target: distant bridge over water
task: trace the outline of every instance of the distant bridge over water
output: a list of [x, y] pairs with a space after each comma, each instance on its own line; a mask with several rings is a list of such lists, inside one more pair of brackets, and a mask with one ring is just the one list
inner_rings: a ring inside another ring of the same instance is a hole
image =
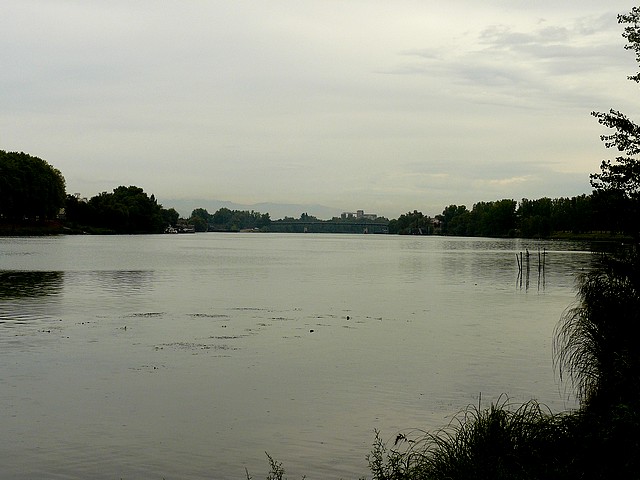
[[388, 234], [388, 225], [379, 223], [361, 222], [303, 221], [297, 221], [277, 220], [270, 223], [268, 230], [272, 232], [311, 233], [349, 233]]

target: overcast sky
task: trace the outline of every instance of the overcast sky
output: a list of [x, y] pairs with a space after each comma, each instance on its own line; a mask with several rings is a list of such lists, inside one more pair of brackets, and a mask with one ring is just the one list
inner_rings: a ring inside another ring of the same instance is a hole
[[114, 1], [3, 0], [0, 13], [0, 149], [25, 152], [43, 158], [64, 173], [68, 192], [90, 197], [121, 185], [138, 185], [170, 208], [172, 199], [209, 198], [248, 204], [263, 202], [321, 204], [347, 211], [360, 209], [394, 218], [415, 208], [433, 216], [452, 203], [470, 206], [479, 201], [568, 196], [591, 192], [588, 175], [599, 170], [600, 160], [613, 156], [598, 140], [605, 131], [589, 113], [616, 108], [632, 116], [640, 112], [638, 85], [625, 79], [637, 71], [633, 53], [625, 50], [616, 14], [630, 11], [634, 2], [615, 0], [354, 1], [342, 0], [240, 1], [236, 0]]

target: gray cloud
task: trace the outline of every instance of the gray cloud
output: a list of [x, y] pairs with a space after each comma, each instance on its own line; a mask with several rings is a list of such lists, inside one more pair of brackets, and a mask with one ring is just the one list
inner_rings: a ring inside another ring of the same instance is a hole
[[545, 108], [551, 101], [569, 106], [582, 106], [604, 92], [593, 87], [592, 79], [597, 77], [602, 68], [617, 69], [629, 59], [622, 48], [615, 15], [599, 15], [573, 20], [569, 26], [550, 26], [544, 21], [527, 31], [520, 31], [509, 25], [499, 24], [490, 25], [479, 32], [473, 48], [448, 56], [437, 49], [432, 48], [401, 52], [402, 57], [418, 59], [388, 72], [400, 74], [414, 74], [447, 78], [452, 82], [464, 86], [466, 98], [471, 98], [476, 91], [476, 101], [483, 103], [490, 102], [504, 105], [510, 98], [512, 106]]

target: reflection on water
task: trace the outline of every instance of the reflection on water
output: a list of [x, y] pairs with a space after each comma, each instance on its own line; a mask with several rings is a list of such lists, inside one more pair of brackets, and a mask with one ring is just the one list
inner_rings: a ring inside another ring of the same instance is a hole
[[[546, 278], [545, 271], [547, 255], [546, 249], [541, 250], [539, 248], [536, 255], [532, 256], [528, 249], [524, 253], [520, 252], [516, 254], [516, 261], [518, 265], [518, 274], [517, 283], [519, 284], [519, 288], [522, 289], [524, 284], [524, 289], [529, 291], [530, 285], [531, 273], [533, 268], [537, 273], [537, 291], [544, 290], [546, 285]], [[535, 260], [537, 257], [537, 263]]]
[[0, 301], [8, 299], [15, 299], [25, 297], [33, 297], [57, 295], [61, 292], [64, 279], [64, 272], [56, 271], [0, 271]]
[[[564, 278], [560, 276], [559, 280], [570, 280], [574, 285], [580, 273], [587, 271], [596, 263], [599, 256], [584, 250], [549, 251], [544, 247], [540, 247], [534, 251], [527, 250], [516, 253], [515, 257], [518, 273], [516, 283], [519, 288], [527, 291], [531, 288], [536, 288], [538, 292], [545, 290], [547, 283], [547, 272], [557, 278], [558, 271], [565, 272]], [[599, 244], [600, 251], [609, 251], [611, 247]]]
[[17, 349], [24, 352], [28, 351], [41, 341], [47, 341], [45, 337], [60, 331], [60, 319], [56, 316], [59, 311], [59, 304], [62, 297], [65, 274], [59, 271], [6, 271], [0, 271], [0, 349]]
[[96, 286], [114, 294], [141, 294], [151, 289], [152, 285], [154, 272], [149, 270], [118, 270], [116, 271], [102, 271], [88, 272], [89, 281]]

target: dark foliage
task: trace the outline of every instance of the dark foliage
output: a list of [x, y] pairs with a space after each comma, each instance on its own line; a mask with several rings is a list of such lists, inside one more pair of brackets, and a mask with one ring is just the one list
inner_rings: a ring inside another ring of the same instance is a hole
[[[615, 131], [610, 134], [600, 136], [607, 148], [614, 148], [622, 153], [613, 160], [608, 159], [601, 162], [600, 173], [591, 174], [591, 185], [599, 192], [611, 193], [618, 198], [618, 204], [622, 206], [625, 214], [621, 219], [624, 231], [638, 239], [640, 235], [640, 221], [638, 217], [640, 212], [640, 163], [637, 156], [640, 152], [640, 126], [618, 110], [612, 109], [608, 112], [591, 112], [601, 124]], [[618, 16], [618, 22], [625, 25], [623, 36], [627, 41], [625, 48], [636, 52], [636, 61], [640, 64], [640, 7], [633, 7], [629, 13]], [[627, 77], [636, 83], [640, 82], [640, 73]]]
[[470, 212], [465, 205], [451, 205], [445, 208], [441, 215], [436, 215], [433, 232], [437, 234], [461, 236], [473, 236], [546, 238], [554, 234], [565, 232], [576, 234], [605, 231], [615, 233], [622, 231], [615, 219], [621, 216], [620, 203], [615, 203], [610, 195], [599, 195], [584, 195], [569, 198], [563, 197], [553, 199], [545, 197], [536, 200], [522, 199], [519, 203], [508, 199], [492, 202], [480, 202], [474, 205]]
[[490, 480], [509, 479], [566, 478], [572, 468], [562, 456], [563, 452], [573, 448], [566, 416], [553, 414], [534, 400], [514, 409], [504, 400], [483, 410], [471, 406], [457, 416], [449, 427], [433, 433], [418, 431], [398, 435], [392, 447], [388, 448], [377, 434], [372, 453], [369, 457], [370, 468], [376, 480], [458, 479], [471, 480], [485, 479]]
[[60, 172], [45, 161], [37, 157], [20, 152], [7, 152], [0, 149], [0, 220], [7, 222], [27, 223], [40, 222], [56, 218], [65, 201], [65, 180]]
[[93, 197], [87, 203], [71, 196], [67, 197], [67, 220], [69, 224], [91, 229], [97, 233], [139, 234], [144, 233], [161, 233], [167, 225], [166, 217], [171, 219], [175, 216], [170, 211], [164, 212], [162, 206], [157, 203], [154, 195], [148, 196], [141, 187], [131, 186], [121, 186], [114, 189], [112, 193], [105, 192]]
[[423, 235], [432, 234], [434, 230], [433, 222], [431, 218], [416, 210], [409, 212], [400, 216], [397, 220], [394, 220], [389, 223], [389, 233], [393, 234], [410, 235]]
[[196, 231], [204, 232], [207, 231], [220, 231], [233, 232], [248, 229], [254, 229], [263, 230], [270, 225], [271, 221], [268, 213], [262, 215], [260, 212], [250, 211], [231, 210], [227, 208], [221, 208], [213, 214], [202, 208], [196, 208], [192, 212], [188, 222], [195, 226]]
[[567, 376], [573, 380], [583, 403], [590, 408], [607, 409], [612, 405], [623, 404], [640, 406], [640, 262], [636, 249], [620, 257], [603, 259], [601, 266], [585, 274], [580, 278], [577, 304], [566, 312], [556, 331], [555, 340], [556, 362], [561, 376]]

